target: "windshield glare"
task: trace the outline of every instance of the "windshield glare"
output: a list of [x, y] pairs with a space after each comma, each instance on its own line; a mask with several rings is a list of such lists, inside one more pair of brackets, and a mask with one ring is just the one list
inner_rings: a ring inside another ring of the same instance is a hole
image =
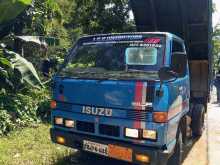
[[157, 52], [157, 48], [137, 47], [130, 47], [126, 49], [126, 64], [129, 65], [156, 65], [157, 63], [157, 57], [158, 53]]
[[[150, 76], [157, 77], [157, 74], [155, 74], [160, 68], [162, 62], [163, 50], [163, 46], [155, 47], [144, 44], [136, 44], [129, 42], [124, 42], [122, 43], [99, 43], [89, 44], [83, 43], [77, 48], [76, 52], [72, 56], [71, 60], [69, 60], [65, 67], [61, 70], [60, 75], [63, 76], [67, 76], [85, 78], [118, 78], [116, 79], [125, 78], [133, 78], [144, 79]], [[128, 72], [133, 70], [140, 71], [138, 72]], [[154, 74], [149, 74], [153, 72]]]

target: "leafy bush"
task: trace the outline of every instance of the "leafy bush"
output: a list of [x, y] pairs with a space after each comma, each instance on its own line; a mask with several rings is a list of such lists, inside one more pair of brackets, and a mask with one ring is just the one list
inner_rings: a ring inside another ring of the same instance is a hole
[[11, 117], [6, 110], [0, 109], [0, 122], [1, 120], [0, 125], [0, 135], [6, 134], [8, 132], [14, 129], [15, 126], [11, 120]]
[[48, 121], [50, 113], [49, 108], [49, 94], [47, 89], [35, 90], [33, 89], [23, 92], [23, 94], [19, 93], [15, 94], [11, 94], [1, 93], [0, 96], [0, 135], [6, 134], [10, 131], [16, 128], [19, 128], [29, 126], [33, 126], [37, 124], [43, 119], [44, 121]]

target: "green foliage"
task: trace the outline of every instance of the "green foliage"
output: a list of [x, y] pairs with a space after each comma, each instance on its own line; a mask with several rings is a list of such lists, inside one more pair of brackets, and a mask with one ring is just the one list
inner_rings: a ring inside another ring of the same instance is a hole
[[130, 31], [134, 30], [132, 25], [133, 25], [131, 21], [129, 19], [129, 13], [130, 9], [128, 4], [128, 0], [104, 0], [106, 1], [100, 0], [87, 1], [85, 0], [75, 0], [75, 5], [73, 9], [72, 18], [73, 18], [71, 23], [73, 24], [75, 28], [78, 27], [82, 28], [84, 33], [86, 34], [105, 33], [121, 32]]
[[40, 122], [40, 119], [48, 120], [49, 118], [49, 109], [48, 105], [49, 95], [48, 91], [43, 89], [41, 90], [29, 90], [24, 93], [11, 94], [1, 93], [0, 98], [0, 135], [6, 134], [10, 131], [21, 127], [32, 126]]
[[27, 8], [27, 6], [31, 5], [32, 1], [33, 0], [2, 0], [4, 1], [0, 1], [0, 9], [1, 13], [0, 18], [0, 24], [7, 23], [12, 20], [14, 19], [22, 12]]
[[24, 86], [21, 86], [25, 83], [37, 88], [43, 87], [40, 79], [35, 69], [32, 64], [24, 58], [20, 56], [20, 55], [16, 53], [5, 49], [0, 55], [0, 76], [1, 74], [0, 83], [0, 89], [4, 89], [9, 92], [11, 92], [15, 90], [20, 90], [18, 89]]
[[[48, 116], [49, 115], [48, 110], [49, 110], [48, 106], [45, 106], [49, 99], [49, 94], [47, 89], [42, 88], [41, 82], [35, 69], [32, 64], [18, 54], [6, 50], [1, 51], [0, 58], [0, 135], [6, 134], [12, 130], [16, 128], [28, 126], [32, 126], [34, 124], [39, 123], [40, 119], [44, 116], [44, 119], [49, 119]], [[29, 85], [33, 87], [38, 87], [38, 89], [32, 88], [31, 89]]]
[[10, 78], [13, 73], [12, 65], [11, 64], [9, 60], [3, 56], [3, 51], [4, 50], [0, 49], [0, 92], [3, 89], [8, 90], [12, 90], [13, 86], [12, 82], [11, 82]]
[[15, 128], [15, 126], [12, 121], [11, 118], [11, 117], [6, 110], [4, 110], [0, 108], [0, 122], [1, 120], [0, 125], [0, 135], [3, 135], [7, 133]]
[[32, 28], [28, 29], [32, 34], [32, 36], [34, 31], [34, 35], [43, 35], [48, 34], [49, 29], [48, 31], [49, 26], [52, 26], [54, 20], [56, 19], [56, 21], [60, 23], [61, 21], [62, 13], [57, 3], [53, 0], [38, 0], [34, 1], [34, 14], [32, 18], [31, 27]]
[[213, 57], [214, 63], [213, 61], [214, 69], [214, 70], [218, 72], [219, 70], [220, 72], [220, 25], [216, 25], [218, 26], [214, 27], [213, 40], [212, 39], [213, 45]]
[[27, 61], [26, 59], [22, 57], [18, 54], [14, 52], [10, 51], [7, 51], [7, 56], [8, 56], [13, 67], [14, 71], [18, 77], [19, 74], [20, 76], [20, 81], [24, 81], [34, 87], [38, 87], [38, 88], [42, 87], [42, 84], [40, 79], [37, 73], [37, 72], [31, 62]]

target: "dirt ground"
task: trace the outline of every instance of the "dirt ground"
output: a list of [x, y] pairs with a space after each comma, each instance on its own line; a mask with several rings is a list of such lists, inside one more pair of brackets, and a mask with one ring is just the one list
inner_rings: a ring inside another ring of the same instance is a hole
[[184, 154], [185, 154], [185, 158], [183, 164], [184, 165], [219, 165], [220, 163], [220, 104], [216, 102], [216, 93], [215, 89], [214, 89], [211, 102], [208, 106], [208, 111], [206, 115], [205, 124], [205, 129], [203, 135], [199, 140], [193, 141], [191, 146], [187, 147], [187, 149]]
[[220, 104], [215, 104], [217, 103], [210, 105], [210, 109], [208, 115], [208, 155], [209, 165], [219, 165], [220, 163]]
[[192, 141], [185, 147], [184, 154], [184, 158], [183, 165], [206, 165], [210, 164], [207, 162], [209, 161], [208, 156], [208, 140], [207, 142], [208, 136], [208, 129], [207, 125], [208, 120], [207, 119], [207, 115], [206, 115], [204, 132], [203, 133], [202, 137], [199, 138]]

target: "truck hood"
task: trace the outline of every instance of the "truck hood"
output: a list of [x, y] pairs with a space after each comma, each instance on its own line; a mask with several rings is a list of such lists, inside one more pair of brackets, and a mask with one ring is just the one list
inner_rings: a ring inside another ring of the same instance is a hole
[[82, 79], [62, 78], [55, 78], [55, 84], [54, 88], [55, 88], [53, 96], [55, 100], [74, 104], [100, 107], [104, 107], [124, 109], [145, 109], [153, 101], [154, 95], [154, 82], [144, 81], [124, 81], [116, 80], [118, 81], [110, 80], [86, 80]]

